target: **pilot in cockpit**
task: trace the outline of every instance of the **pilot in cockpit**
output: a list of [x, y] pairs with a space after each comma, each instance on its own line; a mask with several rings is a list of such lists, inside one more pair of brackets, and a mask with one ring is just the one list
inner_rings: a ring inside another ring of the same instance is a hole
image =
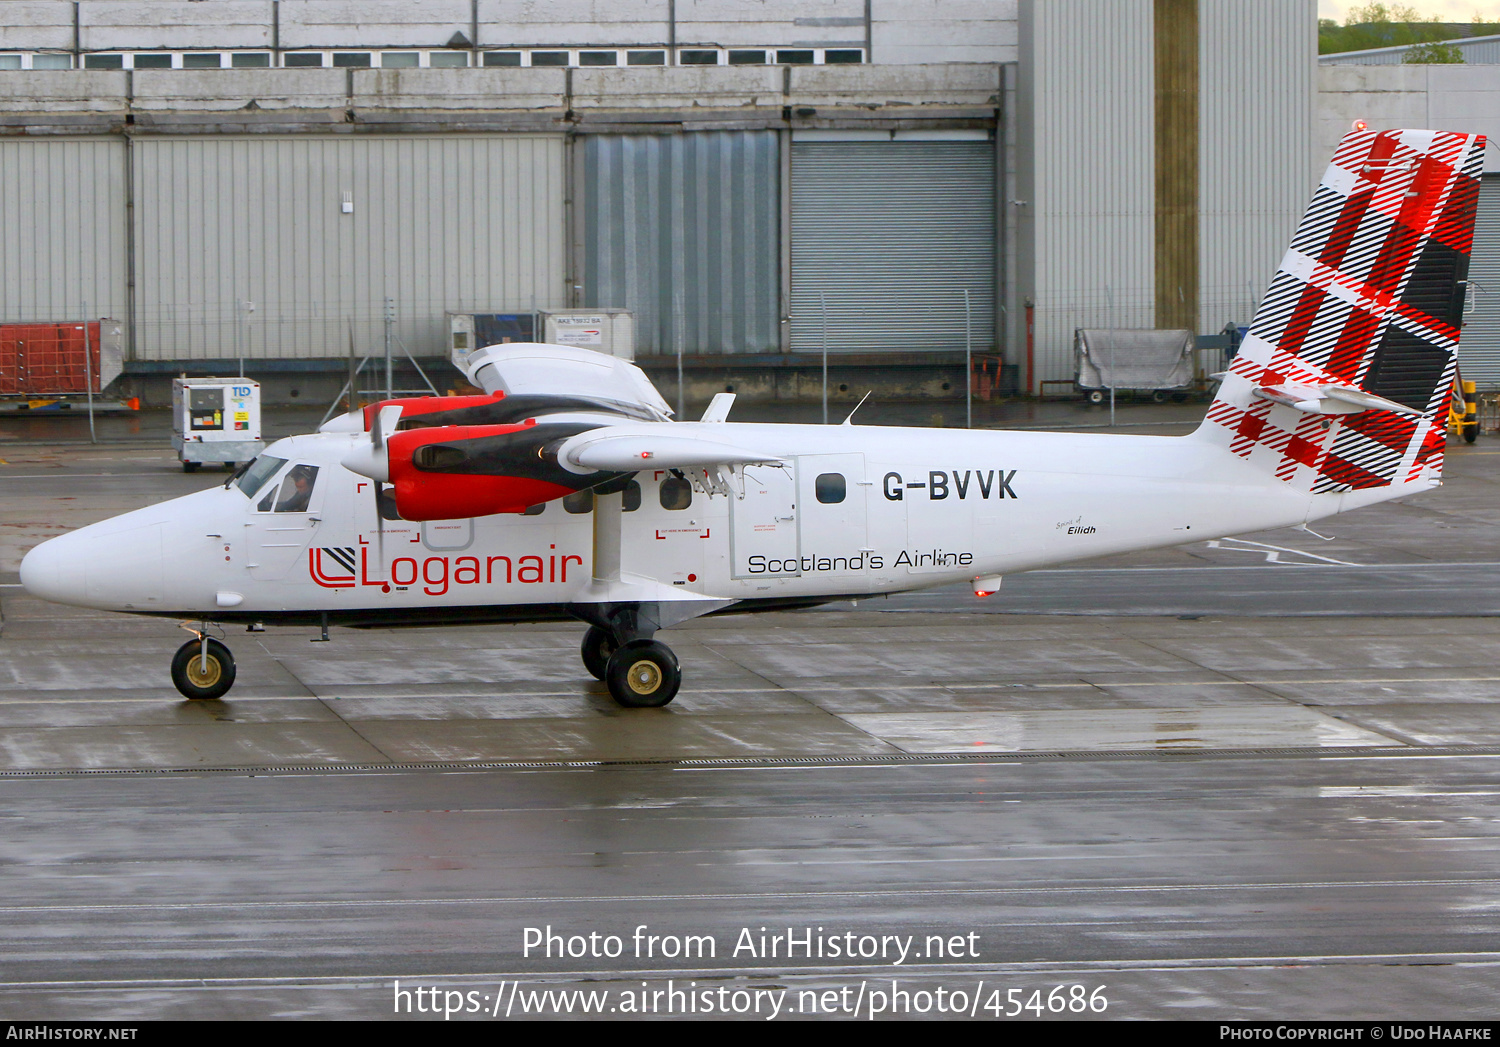
[[307, 512], [318, 469], [314, 466], [306, 465], [297, 465], [289, 472], [281, 490], [280, 497], [275, 507], [275, 512]]

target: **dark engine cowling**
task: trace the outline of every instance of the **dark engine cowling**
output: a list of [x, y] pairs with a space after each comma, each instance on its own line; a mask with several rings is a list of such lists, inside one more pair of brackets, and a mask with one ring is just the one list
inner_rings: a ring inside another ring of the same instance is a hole
[[415, 429], [391, 434], [387, 441], [389, 472], [400, 517], [413, 521], [466, 518], [502, 513], [520, 513], [530, 506], [563, 497], [579, 490], [604, 486], [632, 474], [605, 472], [576, 474], [557, 464], [554, 448], [569, 437], [599, 426], [582, 423], [537, 424], [531, 421], [512, 425], [462, 425]]

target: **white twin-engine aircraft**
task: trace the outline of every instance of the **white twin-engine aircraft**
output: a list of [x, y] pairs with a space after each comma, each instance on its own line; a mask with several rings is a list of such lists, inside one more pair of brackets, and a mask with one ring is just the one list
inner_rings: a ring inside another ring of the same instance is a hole
[[1004, 574], [1079, 559], [1291, 525], [1426, 490], [1439, 482], [1484, 147], [1482, 136], [1410, 130], [1350, 133], [1341, 143], [1203, 424], [1186, 437], [730, 423], [731, 395], [719, 394], [699, 421], [678, 421], [639, 368], [588, 350], [541, 344], [493, 346], [471, 355], [468, 377], [486, 396], [390, 400], [332, 420], [317, 433], [280, 440], [221, 487], [142, 509], [47, 541], [27, 554], [20, 573], [29, 593], [62, 603], [189, 620], [196, 635], [175, 654], [171, 678], [188, 699], [218, 699], [234, 683], [231, 652], [208, 632], [218, 623], [377, 626], [575, 619], [587, 624], [582, 663], [626, 707], [664, 706], [679, 690], [680, 664], [655, 633], [703, 614], [799, 607], [844, 598], [971, 581], [978, 597], [996, 591]]

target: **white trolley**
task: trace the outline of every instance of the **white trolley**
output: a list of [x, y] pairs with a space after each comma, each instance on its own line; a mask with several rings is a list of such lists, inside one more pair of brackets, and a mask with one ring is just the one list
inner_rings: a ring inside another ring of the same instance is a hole
[[174, 446], [185, 472], [193, 472], [206, 462], [220, 464], [228, 468], [257, 456], [265, 447], [261, 437], [260, 408], [260, 388], [257, 382], [243, 378], [182, 378], [173, 381]]

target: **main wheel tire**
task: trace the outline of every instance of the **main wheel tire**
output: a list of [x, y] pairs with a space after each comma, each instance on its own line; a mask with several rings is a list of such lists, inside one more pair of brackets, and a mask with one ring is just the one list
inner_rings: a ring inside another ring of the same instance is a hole
[[183, 471], [186, 473], [191, 473], [196, 472], [202, 463], [196, 462], [184, 461], [182, 464]]
[[1479, 427], [1477, 423], [1464, 423], [1461, 427], [1464, 441], [1469, 444], [1475, 443], [1477, 439]]
[[1089, 391], [1087, 398], [1089, 403], [1096, 405], [1101, 404], [1104, 400], [1104, 392], [1097, 390]]
[[183, 644], [172, 659], [171, 672], [173, 683], [184, 697], [191, 700], [217, 700], [231, 689], [236, 677], [236, 667], [229, 649], [219, 641], [211, 638], [207, 642], [207, 671], [203, 670], [201, 641], [194, 639]]
[[673, 700], [681, 684], [681, 669], [673, 652], [663, 644], [651, 640], [637, 639], [622, 645], [609, 657], [605, 681], [612, 695], [619, 704], [628, 708], [655, 708], [665, 706]]
[[595, 678], [604, 682], [607, 678], [609, 658], [618, 647], [611, 631], [592, 625], [585, 635], [581, 647], [581, 655], [585, 669]]
[[1161, 404], [1166, 402], [1168, 398], [1168, 394], [1164, 391], [1158, 390], [1152, 392], [1151, 397], [1152, 403]]

